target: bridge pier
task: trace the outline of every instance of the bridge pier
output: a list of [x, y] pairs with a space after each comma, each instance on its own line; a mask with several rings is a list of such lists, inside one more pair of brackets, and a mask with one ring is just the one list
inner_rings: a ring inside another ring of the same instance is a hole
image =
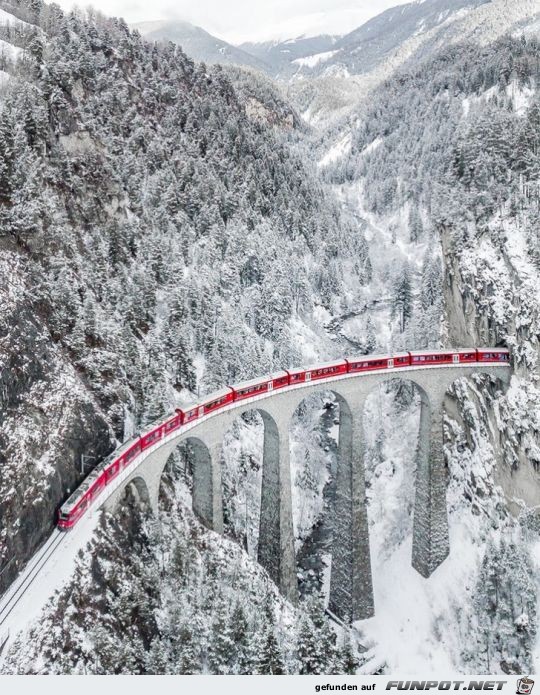
[[416, 458], [417, 462], [416, 485], [413, 527], [412, 566], [424, 577], [429, 577], [449, 555], [449, 538], [446, 493], [447, 487], [447, 475], [443, 447], [443, 395], [439, 396], [431, 405], [426, 394], [421, 392], [421, 409], [420, 428]]
[[258, 553], [258, 561], [265, 568], [284, 596], [295, 604], [298, 600], [298, 595], [294, 541], [288, 422], [288, 418], [283, 418], [279, 428], [274, 419], [261, 410], [264, 423], [264, 440], [260, 519]]
[[353, 416], [346, 401], [340, 400], [340, 418], [336, 488], [333, 514], [334, 518], [329, 610], [348, 623], [374, 616], [374, 603], [371, 570], [369, 535], [365, 489], [364, 456], [365, 451], [362, 422], [363, 401], [355, 404]]

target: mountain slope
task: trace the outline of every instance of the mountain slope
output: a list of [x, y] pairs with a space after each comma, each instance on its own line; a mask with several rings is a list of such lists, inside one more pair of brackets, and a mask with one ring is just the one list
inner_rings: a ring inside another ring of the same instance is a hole
[[324, 54], [333, 50], [340, 37], [329, 35], [321, 35], [313, 37], [301, 37], [284, 41], [272, 41], [261, 43], [242, 43], [239, 48], [255, 56], [272, 68], [272, 73], [276, 78], [287, 79], [296, 73], [302, 65], [304, 59], [308, 56]]
[[[368, 263], [357, 227], [342, 217], [338, 207], [286, 141], [295, 119], [279, 113], [268, 122], [251, 114], [222, 69], [204, 70], [174, 46], [156, 47], [130, 32], [123, 21], [72, 15], [33, 1], [17, 5], [17, 14], [40, 25], [27, 29], [24, 63], [16, 65], [0, 113], [0, 242], [3, 248], [2, 262], [10, 279], [2, 288], [2, 369], [0, 511], [2, 531], [0, 588], [5, 588], [52, 527], [56, 508], [96, 462], [120, 439], [198, 393], [302, 361], [293, 331], [310, 333], [316, 304], [330, 309], [341, 304], [342, 264], [359, 255], [367, 264], [355, 262], [355, 277], [361, 285], [368, 280]], [[335, 348], [322, 335], [317, 348], [327, 357]], [[290, 257], [301, 259], [292, 273], [285, 273]], [[277, 103], [262, 95], [268, 114]], [[335, 251], [346, 247], [348, 258]]]
[[172, 21], [145, 22], [132, 25], [132, 28], [137, 30], [149, 41], [171, 41], [182, 47], [186, 54], [196, 60], [211, 64], [230, 64], [249, 67], [266, 72], [270, 72], [271, 68], [263, 59], [255, 56], [216, 37], [199, 27], [186, 22], [176, 20]]
[[[385, 13], [393, 20], [397, 37], [401, 32], [401, 12], [412, 20], [404, 26], [408, 28], [395, 46], [391, 41], [375, 41], [371, 44], [366, 28], [370, 23], [352, 33], [361, 39], [360, 47], [355, 47], [355, 40], [343, 50], [343, 54], [337, 53], [328, 60], [317, 64], [313, 69], [304, 68], [304, 75], [311, 79], [296, 79], [290, 87], [290, 98], [302, 114], [306, 114], [310, 122], [322, 126], [329, 120], [334, 124], [341, 118], [349, 116], [352, 108], [362, 102], [367, 102], [372, 90], [394, 74], [402, 66], [411, 65], [413, 69], [417, 61], [435, 55], [446, 47], [467, 40], [475, 41], [484, 46], [496, 40], [508, 32], [522, 32], [540, 20], [540, 7], [537, 0], [522, 0], [518, 3], [511, 0], [480, 0], [467, 3], [462, 0], [427, 0], [396, 8]], [[331, 108], [335, 100], [332, 92], [338, 84], [340, 97], [337, 101], [337, 109]], [[372, 22], [380, 29], [379, 19], [375, 18]], [[363, 64], [371, 66], [366, 71]], [[363, 58], [363, 47], [367, 52]], [[349, 41], [346, 36], [342, 41]]]
[[[351, 119], [348, 146], [326, 164], [328, 178], [368, 224], [374, 281], [381, 276], [392, 293], [401, 291], [404, 276], [411, 285], [404, 329], [393, 328], [392, 341], [397, 348], [418, 345], [439, 316], [443, 319], [440, 338], [444, 345], [503, 344], [512, 347], [515, 375], [506, 394], [498, 382], [482, 379], [456, 383], [446, 402], [446, 451], [448, 458], [451, 556], [424, 587], [412, 575], [404, 579], [403, 565], [409, 549], [401, 534], [406, 522], [377, 535], [381, 544], [375, 565], [375, 593], [385, 608], [363, 626], [364, 639], [393, 670], [426, 665], [471, 673], [487, 671], [511, 673], [537, 670], [540, 659], [538, 632], [538, 531], [540, 424], [538, 416], [539, 315], [540, 297], [538, 232], [540, 96], [538, 92], [540, 41], [531, 33], [525, 38], [520, 33], [490, 42], [470, 41], [450, 46], [426, 60], [413, 61], [372, 92], [370, 100]], [[384, 448], [394, 433], [391, 427], [376, 441], [365, 478], [386, 491], [396, 484], [403, 463], [392, 446], [385, 456]], [[482, 25], [499, 30], [501, 17], [484, 15]], [[441, 260], [443, 277], [433, 282], [433, 257]], [[386, 257], [375, 259], [374, 246], [389, 250]], [[406, 587], [402, 595], [394, 594], [398, 576]], [[384, 503], [391, 514], [397, 506], [393, 495]]]

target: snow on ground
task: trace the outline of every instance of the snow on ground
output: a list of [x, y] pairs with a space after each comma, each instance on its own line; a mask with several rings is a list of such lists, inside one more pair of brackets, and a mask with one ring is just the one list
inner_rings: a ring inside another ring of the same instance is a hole
[[[14, 609], [0, 629], [0, 639], [9, 633], [9, 645], [21, 631], [27, 631], [32, 625], [52, 596], [71, 579], [75, 566], [78, 553], [91, 540], [100, 518], [100, 510], [94, 510], [83, 517], [78, 523], [75, 529], [64, 534], [60, 544], [39, 572], [39, 579], [33, 582], [22, 596]], [[16, 589], [18, 582], [26, 575], [25, 571], [2, 598], [4, 600]], [[0, 669], [2, 664], [2, 658], [0, 654]], [[27, 567], [32, 568], [32, 560]], [[8, 650], [4, 648], [3, 655]]]
[[[531, 546], [531, 556], [537, 575], [537, 581], [540, 585], [540, 541], [538, 541]], [[540, 673], [540, 630], [539, 630], [536, 637], [536, 643], [533, 650], [532, 661], [534, 667], [533, 670], [536, 673]], [[540, 591], [538, 595], [537, 611], [537, 615], [540, 615]]]
[[351, 133], [349, 132], [335, 143], [326, 154], [322, 157], [318, 163], [318, 167], [323, 167], [335, 162], [344, 157], [350, 151], [351, 145]]
[[24, 21], [19, 19], [13, 15], [6, 11], [0, 8], [0, 25], [13, 25], [32, 26]]
[[0, 59], [6, 59], [12, 61], [17, 60], [22, 52], [22, 49], [11, 44], [3, 40], [0, 40]]
[[335, 55], [340, 51], [334, 50], [320, 53], [305, 57], [296, 59], [291, 62], [300, 67], [305, 67], [312, 68], [322, 62], [325, 62]]
[[[511, 99], [514, 111], [519, 115], [523, 115], [532, 103], [536, 92], [533, 88], [525, 86], [519, 84], [518, 80], [514, 78], [507, 86], [505, 92], [507, 97]], [[472, 108], [481, 103], [486, 103], [498, 97], [501, 93], [500, 88], [496, 85], [477, 95], [467, 97], [462, 100], [463, 117], [467, 118]]]
[[517, 80], [514, 80], [507, 86], [506, 91], [507, 95], [512, 98], [514, 111], [519, 115], [523, 115], [531, 105], [535, 95], [535, 90], [525, 86], [520, 85]]
[[447, 559], [427, 581], [414, 570], [411, 564], [412, 540], [410, 536], [394, 550], [389, 557], [381, 557], [379, 546], [382, 539], [372, 537], [372, 565], [376, 616], [357, 625], [363, 635], [365, 646], [373, 647], [375, 653], [385, 657], [388, 672], [418, 673], [427, 672], [455, 672], [460, 669], [460, 641], [454, 618], [457, 606], [468, 604], [467, 594], [471, 591], [471, 568], [478, 567], [481, 559], [481, 545], [476, 543], [470, 525], [470, 517], [466, 515], [451, 520], [450, 543], [453, 551]]

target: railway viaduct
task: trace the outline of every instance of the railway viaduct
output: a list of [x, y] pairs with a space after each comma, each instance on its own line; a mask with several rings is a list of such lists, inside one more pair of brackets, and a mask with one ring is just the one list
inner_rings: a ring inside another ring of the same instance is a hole
[[308, 395], [328, 391], [333, 393], [340, 407], [335, 506], [331, 516], [333, 521], [332, 559], [329, 609], [348, 622], [372, 617], [374, 610], [364, 472], [365, 445], [362, 418], [366, 397], [378, 386], [393, 379], [408, 380], [417, 387], [421, 400], [420, 429], [416, 454], [416, 485], [413, 528], [412, 566], [424, 577], [429, 577], [450, 553], [446, 500], [447, 472], [443, 451], [443, 405], [446, 392], [455, 380], [485, 372], [507, 384], [511, 373], [509, 366], [475, 363], [393, 369], [378, 373], [356, 374], [304, 383], [235, 403], [170, 435], [146, 451], [137, 467], [117, 483], [102, 506], [110, 511], [114, 510], [128, 486], [133, 484], [157, 514], [161, 478], [170, 455], [181, 443], [189, 443], [195, 456], [193, 468], [193, 509], [205, 525], [219, 533], [223, 532], [221, 469], [221, 448], [224, 437], [234, 420], [244, 412], [256, 410], [261, 414], [264, 424], [264, 440], [258, 560], [288, 599], [295, 602], [298, 597], [294, 543], [289, 444], [289, 426], [295, 410]]

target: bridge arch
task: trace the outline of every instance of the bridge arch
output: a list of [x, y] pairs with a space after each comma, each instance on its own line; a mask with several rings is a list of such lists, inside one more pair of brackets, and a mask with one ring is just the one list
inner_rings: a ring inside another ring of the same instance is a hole
[[151, 505], [150, 492], [146, 482], [142, 476], [135, 476], [126, 485], [123, 491], [122, 497], [120, 498], [119, 503], [121, 504], [123, 499], [130, 493], [138, 505], [142, 509], [150, 511], [151, 509]]
[[159, 504], [159, 496], [167, 470], [172, 464], [176, 455], [180, 454], [183, 459], [187, 475], [191, 481], [192, 507], [193, 511], [199, 520], [208, 528], [213, 529], [215, 521], [214, 514], [215, 502], [214, 498], [215, 494], [212, 455], [208, 446], [201, 438], [194, 436], [183, 437], [169, 452], [167, 456], [162, 460], [158, 476], [158, 485], [156, 505], [156, 510]]

